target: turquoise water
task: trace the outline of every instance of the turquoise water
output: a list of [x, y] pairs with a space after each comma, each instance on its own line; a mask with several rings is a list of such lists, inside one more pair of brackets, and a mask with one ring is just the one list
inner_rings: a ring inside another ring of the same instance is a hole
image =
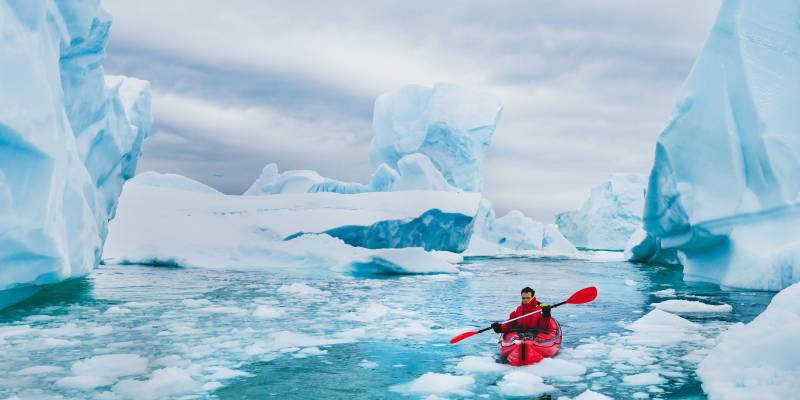
[[[467, 372], [457, 366], [468, 356], [495, 356], [496, 336], [489, 331], [452, 346], [446, 342], [457, 333], [502, 319], [517, 305], [519, 288], [532, 285], [540, 302], [560, 302], [576, 290], [589, 285], [598, 286], [599, 296], [595, 303], [557, 308], [552, 314], [563, 324], [564, 340], [558, 359], [586, 368], [584, 373], [560, 376], [557, 371], [543, 380], [554, 388], [547, 394], [523, 398], [574, 397], [588, 388], [615, 398], [705, 398], [693, 371], [717, 335], [733, 323], [750, 321], [767, 306], [774, 292], [723, 291], [712, 285], [688, 285], [682, 282], [680, 268], [641, 266], [619, 262], [598, 263], [570, 260], [508, 258], [500, 259], [468, 259], [459, 275], [380, 277], [353, 277], [327, 273], [312, 275], [291, 272], [208, 270], [136, 266], [102, 266], [85, 279], [71, 281], [47, 289], [21, 304], [0, 313], [0, 398], [122, 398], [126, 396], [180, 398], [258, 399], [265, 398], [426, 398], [432, 389], [410, 393], [408, 384], [428, 372], [473, 377], [475, 382], [455, 391], [439, 393], [440, 398], [504, 398], [500, 382], [506, 372]], [[649, 345], [628, 326], [652, 310], [651, 304], [671, 298], [733, 305], [733, 313], [681, 314], [697, 325], [679, 339]], [[91, 372], [107, 378], [82, 380], [80, 386], [66, 378], [88, 373], [74, 363], [110, 353], [146, 359], [146, 367], [121, 373]], [[625, 376], [654, 371], [664, 382], [637, 386], [623, 385]], [[675, 295], [657, 296], [665, 289], [675, 289]]]

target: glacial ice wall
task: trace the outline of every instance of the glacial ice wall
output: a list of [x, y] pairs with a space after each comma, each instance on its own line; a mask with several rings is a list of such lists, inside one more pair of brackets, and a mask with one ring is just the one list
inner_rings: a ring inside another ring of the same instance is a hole
[[502, 103], [490, 95], [455, 85], [439, 83], [431, 87], [408, 85], [396, 91], [383, 94], [375, 102], [373, 117], [373, 137], [370, 149], [370, 157], [375, 167], [384, 164], [396, 169], [401, 158], [414, 153], [422, 153], [430, 159], [450, 185], [466, 191], [481, 191], [483, 187], [482, 165], [502, 109]]
[[727, 0], [723, 4], [707, 41], [679, 95], [672, 119], [658, 140], [647, 192], [643, 220], [645, 230], [659, 240], [663, 248], [680, 250], [686, 279], [708, 281], [731, 287], [778, 290], [800, 280], [800, 115], [800, 30], [798, 26], [800, 11], [796, 1]]
[[105, 76], [103, 71], [104, 51], [111, 23], [110, 15], [101, 8], [98, 0], [77, 2], [55, 1], [0, 1], [0, 308], [29, 296], [41, 286], [88, 273], [99, 261], [109, 218], [113, 217], [117, 200], [125, 180], [133, 176], [143, 140], [149, 132], [152, 123], [148, 83], [137, 79]]
[[644, 205], [644, 190], [646, 182], [646, 177], [640, 174], [628, 174], [618, 173], [612, 175], [610, 179], [592, 189], [590, 197], [584, 203], [579, 210], [559, 213], [556, 217], [558, 227], [565, 237], [576, 246], [593, 249], [616, 250], [623, 250], [634, 231], [641, 226], [641, 218]]

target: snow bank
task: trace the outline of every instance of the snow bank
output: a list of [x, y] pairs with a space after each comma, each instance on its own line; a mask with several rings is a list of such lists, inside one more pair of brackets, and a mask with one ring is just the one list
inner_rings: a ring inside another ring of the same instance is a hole
[[644, 190], [646, 182], [646, 176], [639, 174], [620, 174], [612, 174], [611, 179], [592, 189], [589, 199], [576, 211], [570, 211], [557, 214], [556, 221], [559, 229], [568, 240], [576, 246], [590, 249], [623, 250], [634, 231], [641, 226], [641, 219], [644, 203]]
[[107, 222], [113, 215], [123, 183], [134, 174], [142, 143], [152, 127], [148, 82], [124, 77], [104, 77], [104, 51], [112, 18], [96, 2], [0, 2], [0, 64], [2, 68], [0, 75], [0, 170], [0, 226], [4, 227], [0, 240], [0, 259], [15, 261], [0, 270], [0, 308], [32, 295], [39, 285], [52, 284], [71, 277], [85, 275], [97, 265], [107, 230]]
[[800, 107], [800, 76], [797, 72], [800, 61], [800, 32], [797, 28], [797, 3], [790, 0], [774, 1], [765, 6], [762, 2], [729, 0], [723, 3], [714, 26], [679, 95], [672, 118], [658, 140], [646, 198], [643, 219], [645, 231], [660, 240], [661, 248], [680, 250], [686, 279], [711, 282], [730, 287], [771, 290], [780, 290], [800, 280], [800, 212], [797, 205], [800, 198], [800, 114], [795, 111]]
[[783, 399], [796, 398], [800, 379], [800, 347], [797, 343], [800, 333], [800, 284], [794, 284], [777, 294], [763, 313], [747, 325], [737, 324], [718, 337], [718, 343], [700, 364], [697, 373], [702, 382], [703, 389], [712, 400], [719, 399], [731, 400], [756, 398], [763, 399]]
[[177, 174], [160, 173], [153, 171], [149, 171], [138, 174], [129, 181], [129, 184], [133, 184], [156, 187], [168, 188], [184, 190], [192, 192], [211, 194], [222, 194], [222, 193], [202, 183]]

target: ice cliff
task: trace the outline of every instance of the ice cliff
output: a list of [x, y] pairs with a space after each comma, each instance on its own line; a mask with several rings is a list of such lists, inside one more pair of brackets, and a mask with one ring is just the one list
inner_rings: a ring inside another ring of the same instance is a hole
[[620, 173], [612, 175], [610, 179], [592, 189], [589, 199], [583, 204], [579, 210], [559, 213], [556, 217], [556, 222], [561, 233], [576, 246], [592, 249], [623, 250], [634, 231], [641, 226], [641, 219], [644, 203], [644, 190], [646, 182], [646, 177], [640, 174], [625, 174]]
[[643, 221], [646, 232], [658, 240], [662, 248], [679, 250], [686, 279], [712, 282], [731, 287], [773, 290], [782, 289], [800, 280], [800, 131], [800, 31], [797, 22], [800, 16], [796, 1], [778, 1], [766, 2], [730, 0], [723, 3], [715, 24], [679, 95], [672, 119], [658, 140], [646, 197]]
[[21, 300], [35, 292], [39, 286], [86, 274], [98, 263], [107, 231], [107, 221], [112, 218], [124, 181], [133, 176], [143, 140], [149, 132], [152, 123], [148, 82], [131, 78], [105, 76], [103, 71], [104, 51], [112, 19], [100, 6], [98, 1], [0, 1], [0, 308]]

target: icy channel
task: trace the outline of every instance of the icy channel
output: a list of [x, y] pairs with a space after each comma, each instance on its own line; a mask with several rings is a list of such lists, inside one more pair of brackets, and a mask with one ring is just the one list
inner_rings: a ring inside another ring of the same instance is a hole
[[[773, 297], [769, 292], [723, 292], [711, 285], [685, 286], [680, 269], [613, 262], [515, 258], [493, 259], [468, 259], [458, 274], [374, 279], [327, 273], [322, 274], [106, 265], [94, 271], [88, 278], [59, 284], [0, 314], [0, 398], [220, 398], [411, 398], [502, 398], [519, 395], [528, 398], [591, 398], [594, 394], [618, 398], [704, 398], [694, 369], [713, 343], [712, 338], [733, 323], [750, 321]], [[496, 337], [485, 333], [453, 346], [446, 341], [456, 333], [505, 316], [515, 304], [520, 285], [533, 285], [541, 302], [558, 302], [580, 287], [596, 284], [601, 295], [593, 305], [565, 306], [554, 311], [566, 334], [559, 357], [531, 368], [512, 368], [495, 362]], [[672, 299], [731, 305], [731, 312], [674, 314], [651, 306], [662, 301], [666, 289]]]

